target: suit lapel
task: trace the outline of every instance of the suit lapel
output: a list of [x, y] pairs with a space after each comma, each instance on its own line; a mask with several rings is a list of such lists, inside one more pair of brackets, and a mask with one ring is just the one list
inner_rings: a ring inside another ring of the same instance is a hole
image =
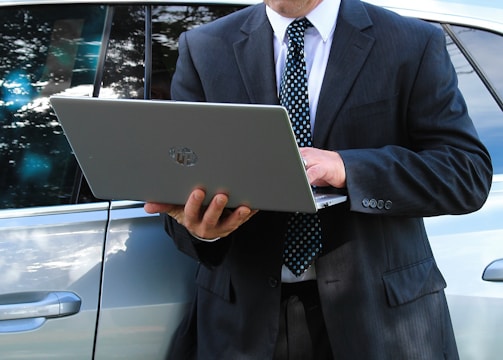
[[[337, 25], [320, 95], [314, 132], [314, 146], [322, 148], [339, 111], [349, 93], [356, 78], [367, 58], [374, 43], [374, 38], [364, 33], [363, 30], [370, 27], [372, 23], [362, 3], [355, 0], [342, 0]], [[240, 29], [243, 34], [242, 39], [234, 43], [234, 49], [241, 76], [245, 85], [251, 103], [279, 104], [276, 87], [273, 42], [273, 32], [265, 13], [265, 4], [257, 5], [250, 16]]]
[[241, 75], [250, 99], [251, 103], [279, 104], [276, 86], [273, 44], [273, 31], [266, 17], [264, 4], [255, 7], [255, 10], [240, 29], [244, 35], [243, 39], [234, 43], [234, 48], [235, 54]]
[[334, 121], [351, 89], [356, 78], [367, 58], [374, 43], [374, 38], [361, 31], [373, 25], [364, 7], [359, 1], [349, 0], [342, 0], [341, 6], [328, 62], [321, 90], [316, 117], [316, 122], [313, 136], [314, 147], [323, 148]]

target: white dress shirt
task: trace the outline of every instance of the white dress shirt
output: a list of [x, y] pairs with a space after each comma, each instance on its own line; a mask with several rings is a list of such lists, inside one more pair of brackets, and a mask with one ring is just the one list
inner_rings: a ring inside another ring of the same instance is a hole
[[[314, 26], [306, 30], [304, 50], [307, 70], [308, 82], [308, 92], [310, 109], [311, 129], [314, 130], [318, 100], [327, 64], [340, 5], [340, 0], [323, 0], [318, 6], [309, 13], [306, 17]], [[286, 30], [289, 24], [296, 19], [286, 18], [277, 13], [267, 6], [266, 13], [274, 32], [274, 57], [276, 68], [276, 81], [278, 94], [288, 48], [288, 38], [286, 34]], [[303, 274], [297, 277], [287, 268], [283, 264], [282, 271], [282, 282], [293, 282], [310, 280], [316, 278], [315, 266], [313, 265]]]
[[[305, 37], [305, 56], [308, 80], [308, 85], [311, 125], [314, 130], [315, 117], [320, 91], [327, 64], [340, 5], [340, 0], [324, 0], [305, 17], [314, 25], [306, 30]], [[289, 24], [296, 19], [286, 18], [280, 15], [267, 6], [266, 13], [274, 32], [274, 58], [276, 66], [276, 80], [278, 92], [287, 54], [288, 42], [288, 38], [286, 34], [286, 30]], [[332, 14], [330, 17], [326, 14]]]

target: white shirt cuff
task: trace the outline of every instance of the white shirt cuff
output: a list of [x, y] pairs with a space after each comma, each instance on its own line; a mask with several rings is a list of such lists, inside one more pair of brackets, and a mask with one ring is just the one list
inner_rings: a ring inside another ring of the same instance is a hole
[[213, 239], [208, 239], [199, 237], [193, 234], [191, 234], [193, 237], [201, 241], [206, 242], [214, 242], [220, 239], [222, 237], [217, 237]]

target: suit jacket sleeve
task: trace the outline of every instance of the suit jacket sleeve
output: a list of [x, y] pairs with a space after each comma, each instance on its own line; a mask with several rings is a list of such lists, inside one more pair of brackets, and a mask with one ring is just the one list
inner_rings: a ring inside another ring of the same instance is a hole
[[[391, 119], [384, 119], [382, 124], [393, 122], [394, 131], [401, 131], [407, 135], [387, 144], [362, 148], [355, 147], [340, 151], [346, 167], [347, 183], [351, 210], [361, 212], [385, 215], [419, 217], [447, 214], [461, 214], [479, 209], [486, 199], [491, 182], [492, 172], [491, 162], [487, 151], [480, 141], [467, 111], [465, 103], [457, 85], [457, 76], [446, 49], [444, 34], [439, 30], [430, 28], [430, 36], [422, 53], [416, 73], [410, 73], [411, 89], [395, 95], [392, 101], [394, 112]], [[364, 114], [353, 108], [355, 120], [360, 121]], [[362, 137], [369, 136], [372, 129], [361, 128]]]

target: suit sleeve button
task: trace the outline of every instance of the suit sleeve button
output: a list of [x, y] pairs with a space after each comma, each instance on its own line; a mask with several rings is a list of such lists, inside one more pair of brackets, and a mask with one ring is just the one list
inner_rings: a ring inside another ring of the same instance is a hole
[[378, 200], [377, 203], [377, 208], [381, 210], [384, 208], [385, 204], [384, 200]]
[[375, 209], [377, 206], [377, 201], [375, 199], [371, 199], [369, 203], [369, 206], [373, 209]]
[[388, 200], [389, 201], [386, 201], [384, 206], [386, 210], [390, 210], [392, 207], [392, 201]]
[[369, 206], [369, 201], [370, 203], [369, 199], [366, 198], [362, 200], [362, 203], [363, 207], [368, 208]]

